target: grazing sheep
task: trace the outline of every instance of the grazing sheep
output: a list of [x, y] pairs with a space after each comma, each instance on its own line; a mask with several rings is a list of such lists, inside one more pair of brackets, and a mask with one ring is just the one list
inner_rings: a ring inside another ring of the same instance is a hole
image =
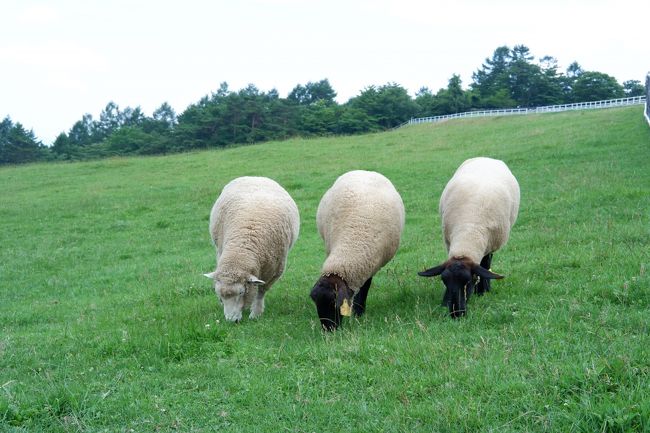
[[243, 307], [250, 308], [250, 319], [257, 318], [264, 312], [264, 294], [284, 272], [288, 253], [298, 237], [300, 220], [298, 208], [289, 194], [276, 181], [263, 177], [241, 177], [233, 180], [224, 187], [211, 211], [209, 226], [210, 233], [217, 250], [217, 266], [215, 271], [204, 275], [214, 280], [215, 291], [223, 306], [226, 320], [238, 322], [241, 318]]
[[[316, 305], [318, 316], [324, 329], [330, 331], [336, 329], [341, 323], [341, 315], [349, 316], [352, 310], [357, 317], [364, 313], [366, 299], [373, 275], [394, 256], [398, 248], [405, 219], [405, 213], [402, 199], [390, 181], [382, 175], [375, 172], [358, 170], [343, 174], [324, 195], [317, 210], [317, 224], [319, 232], [325, 244], [327, 257], [322, 268], [322, 275], [313, 288], [310, 295]], [[355, 304], [351, 307], [353, 296]]]
[[477, 279], [476, 292], [480, 295], [490, 290], [490, 279], [499, 279], [503, 277], [490, 271], [493, 253], [506, 244], [510, 231], [517, 217], [520, 200], [520, 189], [517, 181], [504, 162], [490, 158], [480, 157], [466, 160], [457, 170], [443, 191], [439, 206], [445, 243], [448, 253], [448, 261], [418, 274], [428, 277], [440, 275], [446, 287], [443, 303], [448, 306], [451, 316], [455, 318], [465, 314], [467, 301], [472, 293]]

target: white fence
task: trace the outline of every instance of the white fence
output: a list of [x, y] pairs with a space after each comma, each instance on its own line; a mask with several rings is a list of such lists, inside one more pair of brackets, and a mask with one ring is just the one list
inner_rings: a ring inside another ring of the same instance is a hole
[[570, 104], [566, 104], [529, 108], [498, 109], [494, 110], [474, 111], [438, 116], [418, 118], [413, 118], [399, 126], [398, 128], [403, 126], [424, 123], [433, 123], [451, 119], [462, 118], [477, 117], [498, 116], [532, 114], [541, 113], [569, 111], [574, 110], [596, 109], [618, 107], [632, 105], [638, 105], [646, 103], [646, 96], [636, 96], [638, 97], [623, 98]]

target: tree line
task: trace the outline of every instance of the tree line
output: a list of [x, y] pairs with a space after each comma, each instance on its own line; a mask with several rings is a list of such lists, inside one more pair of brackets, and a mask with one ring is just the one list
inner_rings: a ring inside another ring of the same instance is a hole
[[13, 164], [37, 161], [62, 160], [80, 160], [122, 155], [153, 155], [289, 138], [297, 136], [347, 135], [385, 130], [396, 126], [413, 117], [425, 117], [496, 108], [528, 107], [600, 100], [643, 95], [646, 90], [639, 80], [629, 80], [620, 85], [615, 78], [604, 73], [585, 70], [575, 61], [563, 72], [559, 72], [556, 58], [545, 56], [536, 60], [525, 45], [498, 47], [473, 74], [469, 89], [464, 89], [459, 75], [453, 74], [446, 87], [435, 92], [423, 86], [412, 98], [405, 88], [395, 83], [367, 87], [346, 103], [340, 104], [335, 101], [337, 94], [327, 79], [296, 86], [284, 99], [274, 89], [264, 93], [252, 84], [236, 92], [223, 82], [217, 91], [205, 96], [178, 115], [169, 104], [164, 103], [147, 117], [139, 107], [122, 109], [110, 101], [96, 120], [87, 113], [66, 132], [62, 132], [51, 146], [46, 146], [36, 139], [35, 134], [7, 117], [0, 124], [0, 164]]

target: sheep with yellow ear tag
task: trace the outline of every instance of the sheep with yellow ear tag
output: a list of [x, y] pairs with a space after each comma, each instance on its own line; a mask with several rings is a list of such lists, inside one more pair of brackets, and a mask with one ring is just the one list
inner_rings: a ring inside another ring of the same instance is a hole
[[398, 248], [404, 224], [405, 216], [404, 206], [401, 197], [391, 182], [380, 173], [368, 171], [357, 170], [342, 174], [324, 195], [317, 210], [317, 224], [319, 232], [324, 242], [327, 256], [322, 267], [321, 276], [312, 289], [310, 295], [316, 306], [317, 313], [323, 329], [330, 331], [340, 326], [342, 317], [354, 315], [359, 316], [364, 313], [367, 294], [374, 275], [393, 258]]

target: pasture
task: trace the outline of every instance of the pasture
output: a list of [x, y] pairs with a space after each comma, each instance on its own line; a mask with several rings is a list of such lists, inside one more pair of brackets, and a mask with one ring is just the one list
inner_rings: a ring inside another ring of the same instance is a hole
[[[113, 159], [69, 164], [45, 164], [0, 168], [0, 431], [19, 432], [254, 432], [649, 432], [650, 428], [650, 133], [639, 106], [627, 108], [527, 116], [473, 119], [415, 126], [380, 134], [287, 141], [161, 157]], [[318, 277], [324, 253], [314, 220], [320, 197], [339, 175], [351, 169], [377, 170], [389, 178], [401, 194], [406, 208], [406, 225], [397, 255], [373, 280], [364, 318], [347, 321], [333, 334], [322, 333], [309, 292]], [[241, 175], [264, 175], [279, 181], [295, 199], [301, 212], [301, 232], [284, 275], [266, 296], [266, 310], [260, 320], [226, 324], [209, 280], [201, 275], [215, 269], [215, 253], [208, 234], [209, 210], [224, 184]], [[521, 208], [508, 245], [494, 255], [493, 271], [505, 275], [485, 297], [471, 297], [466, 318], [452, 321], [442, 303], [442, 281], [418, 277], [417, 272], [446, 259], [437, 209], [440, 193], [457, 166], [466, 158], [480, 155], [505, 160], [521, 185]]]

